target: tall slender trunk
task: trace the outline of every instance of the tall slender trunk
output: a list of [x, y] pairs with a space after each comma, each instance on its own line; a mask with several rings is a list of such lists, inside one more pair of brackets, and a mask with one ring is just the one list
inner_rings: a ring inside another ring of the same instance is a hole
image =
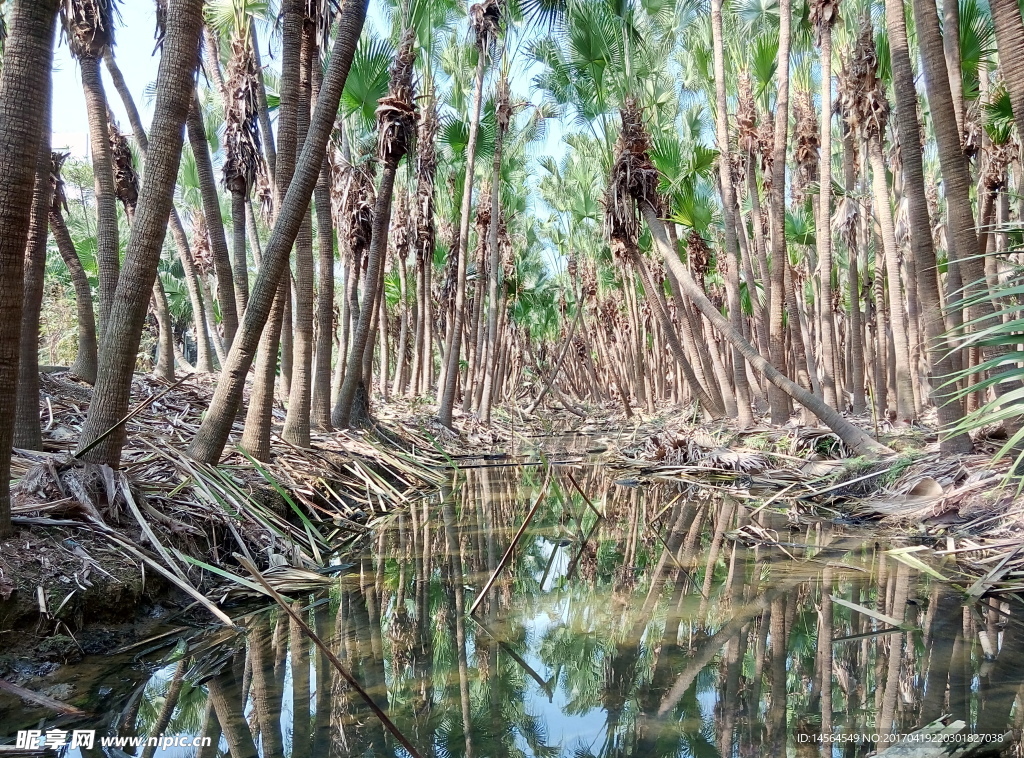
[[232, 233], [232, 251], [233, 281], [238, 315], [243, 315], [248, 299], [248, 266], [246, 244], [246, 205], [247, 201], [245, 189], [232, 187], [230, 192], [231, 198]]
[[52, 119], [52, 78], [46, 77], [43, 95], [44, 110], [32, 196], [30, 222], [25, 253], [20, 345], [20, 355], [14, 438], [14, 447], [35, 450], [42, 450], [42, 438], [39, 417], [39, 335], [47, 251], [48, 213], [52, 203], [50, 138]]
[[125, 417], [130, 395], [132, 374], [170, 212], [183, 143], [183, 127], [191, 101], [196, 62], [194, 53], [197, 48], [202, 18], [202, 0], [169, 0], [167, 27], [157, 77], [157, 97], [146, 167], [146, 180], [142, 187], [125, 257], [125, 266], [111, 305], [108, 331], [102, 336], [96, 390], [82, 433], [79, 451], [96, 442], [85, 459], [118, 467], [124, 439], [123, 428], [98, 440]]
[[[287, 416], [282, 433], [282, 438], [299, 447], [310, 447], [310, 419], [313, 373], [314, 277], [313, 241], [311, 210], [307, 206], [296, 240], [294, 253], [295, 265], [295, 294], [293, 302], [294, 342], [292, 354], [292, 367]], [[313, 24], [307, 21], [303, 25], [302, 45], [300, 59], [299, 95], [297, 121], [298, 127], [298, 145], [303, 143], [309, 130], [312, 95], [312, 68], [316, 54]], [[318, 182], [326, 153], [322, 158], [317, 175]]]
[[[848, 280], [849, 326], [847, 336], [847, 344], [850, 350], [851, 358], [848, 368], [851, 379], [849, 383], [852, 397], [852, 409], [855, 416], [866, 412], [864, 344], [863, 336], [860, 286], [860, 265], [858, 251], [857, 229], [854, 223], [847, 238], [848, 256]], [[856, 188], [856, 177], [855, 156], [856, 144], [851, 130], [845, 130], [843, 140], [844, 189], [848, 196], [852, 196]]]
[[194, 156], [202, 203], [217, 281], [217, 294], [223, 326], [225, 347], [230, 348], [238, 327], [237, 297], [233, 280], [232, 267], [227, 245], [214, 171], [198, 96], [193, 93], [192, 105], [186, 121], [189, 142]]
[[173, 328], [167, 296], [161, 280], [158, 273], [154, 281], [153, 294], [153, 309], [158, 325], [158, 337], [157, 358], [154, 368], [154, 374], [159, 378], [172, 383], [175, 377], [174, 368], [175, 357]]
[[108, 121], [108, 108], [97, 57], [86, 55], [79, 60], [89, 125], [90, 147], [92, 157], [97, 224], [96, 260], [98, 269], [99, 297], [99, 335], [101, 345], [119, 276], [120, 262], [119, 235]]
[[959, 27], [959, 0], [942, 0], [943, 34], [943, 51], [948, 77], [948, 84], [952, 99], [952, 111], [954, 115], [959, 139], [962, 140], [965, 130], [964, 100], [959, 43], [960, 38]]
[[276, 184], [276, 157], [275, 136], [270, 124], [269, 110], [263, 73], [263, 67], [256, 30], [254, 17], [250, 15], [249, 24], [249, 33], [253, 51], [255, 65], [260, 74], [257, 80], [258, 114], [261, 136], [261, 141], [271, 183]]
[[49, 217], [50, 227], [59, 253], [69, 271], [76, 294], [76, 309], [78, 325], [78, 345], [76, 358], [70, 370], [71, 374], [89, 384], [94, 384], [96, 380], [98, 349], [94, 307], [92, 293], [88, 277], [75, 248], [74, 243], [60, 210], [52, 210]]
[[[788, 265], [784, 225], [785, 210], [786, 152], [788, 137], [789, 111], [789, 74], [791, 27], [791, 0], [779, 0], [780, 21], [777, 74], [778, 83], [775, 107], [772, 183], [770, 198], [771, 222], [771, 297], [769, 328], [770, 358], [782, 373], [786, 374], [784, 311], [786, 303], [785, 289], [785, 270]], [[768, 389], [772, 424], [785, 424], [789, 419], [791, 408], [788, 395], [774, 384]], [[791, 320], [798, 317], [796, 313], [790, 313]]]
[[261, 333], [270, 311], [278, 284], [286, 268], [289, 254], [320, 173], [324, 153], [366, 14], [366, 0], [345, 3], [340, 15], [335, 43], [307, 138], [296, 166], [295, 174], [280, 206], [271, 236], [263, 255], [263, 263], [250, 293], [250, 300], [240, 334], [228, 357], [206, 418], [189, 448], [189, 454], [201, 461], [213, 462], [219, 458], [226, 443], [234, 417], [240, 405], [245, 381]]
[[[933, 400], [937, 406], [941, 450], [948, 454], [970, 452], [971, 442], [966, 434], [954, 434], [950, 431], [962, 417], [962, 406], [950, 387], [945, 386], [954, 372], [943, 320], [936, 254], [933, 246], [930, 221], [925, 189], [922, 159], [919, 150], [902, 151], [903, 191], [907, 199], [911, 230], [910, 242], [913, 253], [919, 298], [931, 370], [929, 377]], [[917, 95], [910, 58], [903, 2], [886, 0], [886, 22], [889, 40], [899, 139], [903, 145], [919, 144], [921, 139], [920, 127], [917, 116]], [[1020, 27], [1020, 12], [1015, 6], [1013, 10]], [[1020, 31], [1024, 46], [1024, 27]]]
[[466, 279], [470, 220], [476, 151], [483, 97], [483, 85], [487, 52], [479, 49], [475, 81], [475, 89], [466, 150], [466, 165], [460, 213], [459, 234], [455, 249], [448, 254], [457, 256], [457, 271], [453, 313], [450, 317], [445, 345], [445, 363], [444, 384], [440, 389], [438, 419], [445, 426], [451, 428], [458, 376], [464, 318]]
[[[719, 188], [722, 200], [725, 234], [724, 262], [730, 324], [737, 331], [742, 331], [742, 317], [739, 284], [740, 253], [737, 236], [737, 218], [734, 186], [731, 177], [731, 151], [729, 142], [722, 12], [723, 0], [711, 0], [711, 12], [714, 71], [716, 95], [716, 137], [719, 149], [718, 169], [719, 173]], [[735, 385], [739, 428], [745, 428], [753, 424], [750, 391], [743, 359], [739, 350], [733, 345], [733, 377]]]
[[831, 24], [822, 24], [820, 37], [821, 95], [820, 141], [818, 212], [816, 241], [821, 283], [818, 311], [821, 345], [821, 366], [822, 386], [825, 402], [833, 408], [840, 409], [839, 398], [836, 385], [837, 375], [835, 369], [838, 362], [836, 332], [832, 309], [833, 295], [832, 283], [833, 257], [831, 230], [832, 169], [832, 39]]
[[905, 421], [913, 420], [915, 413], [910, 358], [910, 349], [907, 333], [906, 315], [903, 306], [904, 301], [899, 273], [899, 253], [895, 237], [895, 231], [885, 166], [880, 143], [880, 136], [870, 136], [867, 143], [867, 151], [872, 174], [872, 188], [885, 258], [889, 289], [890, 315], [890, 327], [895, 348], [894, 362], [896, 373], [896, 406], [899, 419]]

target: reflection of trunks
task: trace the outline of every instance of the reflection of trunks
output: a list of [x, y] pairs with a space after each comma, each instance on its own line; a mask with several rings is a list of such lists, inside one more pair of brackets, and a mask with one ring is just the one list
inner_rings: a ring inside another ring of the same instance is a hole
[[[371, 756], [394, 752], [395, 741], [360, 695], [362, 689], [420, 753], [507, 755], [527, 744], [531, 752], [606, 754], [627, 749], [638, 755], [676, 755], [675, 748], [729, 755], [819, 754], [823, 745], [883, 748], [900, 740], [984, 740], [1007, 732], [1024, 660], [1013, 606], [997, 598], [964, 608], [961, 592], [937, 578], [950, 574], [949, 564], [932, 563], [927, 551], [887, 546], [874, 531], [817, 519], [784, 489], [795, 481], [779, 471], [771, 494], [760, 500], [742, 485], [767, 488], [775, 475], [770, 450], [726, 450], [707, 441], [676, 460], [612, 469], [590, 454], [595, 436], [518, 440], [514, 451], [458, 460], [461, 468], [438, 492], [391, 511], [378, 530], [349, 545], [324, 590], [310, 584], [290, 593], [288, 601], [358, 683], [353, 688], [283, 610], [258, 608], [238, 621], [248, 632], [224, 628], [179, 630], [152, 643], [155, 669], [144, 689], [104, 679], [120, 714], [133, 692], [143, 693], [135, 735], [224, 738], [233, 756]], [[3, 722], [22, 727], [62, 728], [3, 694]], [[182, 683], [173, 717], [163, 726], [160, 711], [178, 677]], [[97, 741], [121, 728], [113, 722], [97, 726]], [[601, 444], [617, 448], [635, 442], [610, 435]], [[179, 641], [188, 643], [187, 665], [172, 652]], [[664, 449], [673, 438], [664, 432], [649, 451]], [[921, 729], [945, 713], [951, 716], [931, 731]], [[970, 729], [957, 730], [963, 716], [975, 717]], [[20, 724], [8, 714], [25, 712]], [[816, 437], [807, 450], [825, 445]]]

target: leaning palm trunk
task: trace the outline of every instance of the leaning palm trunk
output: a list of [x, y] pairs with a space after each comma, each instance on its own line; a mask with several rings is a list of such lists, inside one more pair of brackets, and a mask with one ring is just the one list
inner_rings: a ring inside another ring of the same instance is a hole
[[[907, 199], [911, 230], [910, 239], [916, 271], [918, 289], [928, 352], [932, 369], [929, 377], [940, 426], [940, 447], [944, 453], [965, 453], [971, 450], [971, 442], [967, 434], [953, 434], [949, 432], [962, 418], [962, 406], [945, 384], [954, 372], [943, 321], [937, 266], [927, 203], [921, 154], [915, 150], [903, 151], [903, 191]], [[900, 144], [919, 145], [921, 137], [917, 113], [917, 95], [909, 51], [903, 3], [887, 0], [886, 16]], [[1019, 10], [1014, 6], [1018, 26], [1021, 26]], [[1020, 106], [1024, 111], [1024, 96]], [[1024, 28], [1019, 32], [1024, 39]]]
[[[408, 30], [404, 36], [392, 68], [389, 94], [381, 100], [378, 109], [378, 156], [384, 167], [374, 213], [366, 276], [366, 287], [360, 308], [359, 319], [353, 340], [349, 347], [346, 371], [338, 402], [339, 414], [339, 426], [344, 427], [367, 421], [370, 385], [366, 384], [362, 365], [376, 310], [383, 295], [381, 288], [383, 260], [387, 246], [395, 177], [399, 161], [406, 155], [415, 133], [416, 114], [414, 108], [412, 77], [415, 54], [412, 31]], [[386, 374], [384, 368], [386, 361], [382, 360], [382, 373]], [[387, 346], [382, 344], [382, 359]]]
[[142, 188], [125, 258], [125, 267], [111, 306], [109, 327], [102, 337], [96, 392], [83, 428], [79, 450], [92, 446], [87, 455], [88, 460], [118, 467], [124, 438], [122, 430], [107, 434], [126, 414], [131, 390], [131, 382], [143, 326], [170, 214], [183, 142], [183, 126], [191, 104], [192, 86], [196, 63], [195, 57], [202, 19], [202, 0], [171, 0], [157, 80], [157, 97], [146, 167], [146, 180]]
[[210, 151], [198, 96], [194, 95], [187, 121], [188, 138], [194, 155], [202, 202], [217, 281], [217, 291], [224, 333], [224, 343], [226, 348], [230, 347], [238, 326], [238, 311], [231, 262], [226, 240], [223, 221]]
[[[169, 218], [169, 225], [185, 275], [186, 286], [192, 307], [196, 338], [197, 354], [196, 369], [201, 372], [208, 373], [213, 371], [214, 346], [211, 341], [211, 331], [207, 326], [206, 306], [185, 232], [176, 208], [172, 208]], [[148, 148], [148, 137], [131, 94], [111, 51], [108, 51], [105, 57], [106, 66], [128, 116], [138, 146], [144, 157]], [[215, 331], [212, 339], [218, 339]], [[94, 369], [92, 381], [96, 380]]]
[[263, 263], [251, 290], [243, 325], [228, 357], [208, 413], [188, 452], [199, 461], [215, 462], [221, 455], [240, 404], [246, 376], [280, 281], [287, 265], [288, 256], [317, 181], [324, 153], [366, 14], [366, 0], [345, 3], [339, 20], [337, 34], [322, 88], [313, 116], [309, 133], [296, 166], [295, 174], [280, 205], [275, 224], [263, 256]]
[[0, 296], [0, 538], [9, 536], [12, 530], [10, 506], [10, 465], [14, 428], [19, 356], [24, 259], [31, 218], [34, 179], [44, 122], [46, 95], [49, 91], [57, 4], [54, 0], [19, 0], [6, 10], [11, 34], [7, 40], [0, 82], [0, 282], [4, 283]]
[[47, 77], [44, 98], [43, 132], [40, 141], [32, 199], [30, 222], [25, 255], [20, 346], [20, 359], [14, 442], [16, 448], [42, 450], [42, 438], [39, 420], [39, 332], [44, 286], [47, 246], [48, 212], [51, 205], [51, 161], [50, 140], [52, 97], [52, 80]]
[[854, 425], [812, 393], [801, 387], [780, 372], [757, 352], [715, 307], [692, 278], [689, 272], [670, 247], [664, 225], [652, 203], [643, 200], [641, 208], [656, 244], [661, 251], [667, 265], [676, 276], [684, 293], [732, 346], [738, 349], [750, 365], [781, 391], [815, 415], [834, 432], [852, 450], [863, 455], [877, 455], [890, 452], [888, 448], [874, 440], [870, 435]]
[[485, 0], [472, 6], [470, 11], [476, 42], [478, 57], [475, 84], [475, 91], [466, 150], [466, 165], [460, 214], [459, 233], [455, 248], [448, 254], [457, 256], [457, 268], [454, 304], [450, 318], [445, 346], [445, 361], [444, 384], [440, 389], [438, 418], [443, 425], [451, 427], [453, 409], [458, 381], [463, 326], [465, 317], [465, 297], [470, 215], [472, 200], [476, 151], [483, 97], [483, 81], [488, 51], [497, 33], [500, 22], [500, 11], [496, 0]]

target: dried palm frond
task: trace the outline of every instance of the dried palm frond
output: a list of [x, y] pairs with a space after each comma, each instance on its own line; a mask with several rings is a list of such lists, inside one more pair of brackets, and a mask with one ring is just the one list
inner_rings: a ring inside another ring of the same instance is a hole
[[658, 207], [657, 187], [658, 183], [658, 173], [650, 157], [651, 141], [635, 99], [629, 97], [620, 109], [622, 126], [615, 148], [616, 156], [605, 198], [605, 233], [612, 246], [613, 253], [630, 254], [635, 248], [640, 229], [638, 203], [649, 202]]
[[50, 176], [51, 192], [51, 204], [50, 213], [58, 215], [68, 212], [68, 206], [66, 197], [64, 180], [62, 179], [61, 172], [63, 165], [70, 155], [70, 153], [64, 152], [51, 152], [51, 172]]
[[478, 50], [482, 53], [486, 53], [495, 41], [500, 30], [502, 10], [497, 0], [483, 0], [472, 5], [469, 10], [470, 24]]
[[736, 119], [739, 137], [738, 144], [741, 153], [757, 152], [759, 145], [759, 138], [755, 100], [753, 94], [751, 77], [749, 71], [744, 70], [740, 73], [738, 85], [738, 103]]
[[375, 195], [372, 181], [365, 170], [347, 163], [342, 163], [335, 166], [331, 190], [336, 225], [340, 237], [346, 240], [350, 251], [359, 261], [369, 245], [372, 234], [373, 213], [375, 201]]
[[266, 169], [261, 148], [258, 118], [259, 109], [258, 86], [259, 71], [257, 70], [254, 53], [247, 34], [238, 35], [232, 42], [232, 53], [227, 69], [224, 148], [225, 156], [223, 167], [224, 184], [230, 192], [246, 194], [257, 183], [259, 175], [265, 175]]
[[74, 58], [100, 58], [106, 50], [114, 46], [114, 31], [118, 13], [115, 0], [62, 0], [60, 10], [63, 32], [68, 42], [70, 50]]
[[138, 202], [140, 185], [139, 177], [134, 167], [134, 158], [127, 140], [119, 130], [116, 123], [111, 120], [108, 126], [116, 198], [121, 201], [129, 218], [133, 217]]
[[198, 271], [205, 276], [213, 270], [213, 256], [204, 215], [196, 209], [191, 216], [192, 237], [191, 242], [193, 260]]
[[839, 19], [839, 0], [812, 0], [808, 3], [809, 19], [815, 30], [816, 45], [821, 46], [821, 35], [824, 30], [830, 30]]
[[884, 86], [877, 74], [878, 60], [872, 28], [869, 24], [864, 24], [856, 43], [843, 67], [839, 78], [841, 107], [848, 124], [854, 131], [867, 137], [881, 140], [885, 133], [890, 107], [884, 91]]
[[809, 91], [805, 90], [796, 94], [793, 105], [795, 127], [794, 142], [794, 156], [797, 166], [792, 188], [794, 202], [801, 205], [805, 198], [807, 186], [817, 180], [819, 171], [819, 129], [816, 111]]
[[378, 128], [378, 156], [384, 164], [396, 165], [411, 147], [415, 137], [417, 116], [415, 108], [412, 76], [416, 53], [414, 45], [414, 29], [405, 30], [390, 72], [390, 84], [388, 94], [380, 100], [376, 112]]
[[704, 289], [706, 276], [710, 269], [711, 251], [705, 239], [695, 230], [691, 230], [686, 239], [687, 257], [691, 271], [695, 279], [702, 289]]

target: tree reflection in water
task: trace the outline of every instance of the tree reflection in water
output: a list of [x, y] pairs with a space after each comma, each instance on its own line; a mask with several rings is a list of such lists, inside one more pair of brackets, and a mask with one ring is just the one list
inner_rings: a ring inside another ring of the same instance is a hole
[[[992, 598], [966, 605], [963, 592], [887, 554], [889, 548], [862, 530], [766, 511], [754, 515], [744, 502], [666, 483], [644, 488], [617, 485], [599, 468], [576, 467], [573, 477], [608, 518], [599, 520], [561, 468], [555, 467], [545, 498], [513, 558], [472, 617], [466, 614], [538, 495], [544, 472], [536, 469], [471, 469], [457, 475], [436, 501], [418, 501], [367, 542], [329, 598], [302, 598], [310, 623], [423, 755], [435, 756], [660, 756], [867, 755], [878, 746], [844, 741], [823, 749], [815, 738], [822, 733], [907, 733], [949, 713], [980, 734], [1012, 732], [1007, 750], [1019, 750], [1024, 647], [1018, 600]], [[354, 692], [285, 616], [271, 609], [248, 618], [249, 635], [213, 667], [193, 664], [166, 732], [206, 733], [234, 758], [333, 758], [403, 754]], [[138, 733], [148, 733], [160, 714], [156, 703], [170, 686], [175, 665], [171, 662], [152, 679], [134, 722]], [[735, 537], [750, 524], [774, 543], [746, 544]], [[934, 570], [955, 578], [955, 555]], [[904, 622], [894, 628], [878, 616]]]

